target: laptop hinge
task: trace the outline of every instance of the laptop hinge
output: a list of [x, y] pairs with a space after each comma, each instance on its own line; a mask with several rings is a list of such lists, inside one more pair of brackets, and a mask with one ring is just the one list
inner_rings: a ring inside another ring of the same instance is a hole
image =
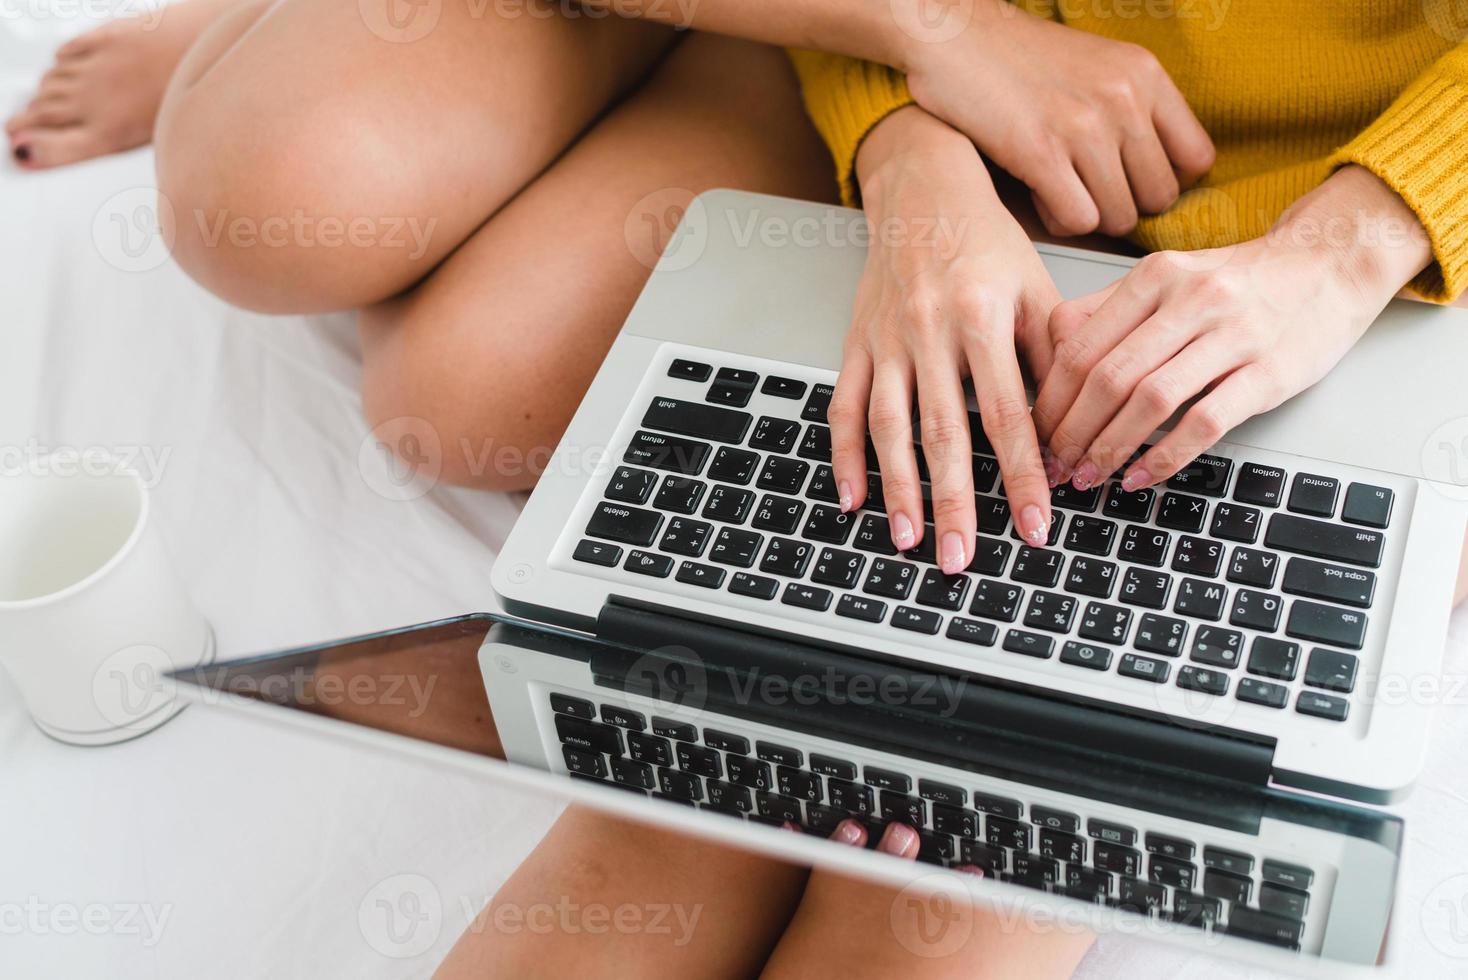
[[[614, 596], [601, 608], [595, 635], [605, 643], [592, 657], [592, 670], [598, 681], [658, 698], [718, 711], [736, 707], [745, 715], [780, 714], [767, 708], [771, 682], [782, 691], [782, 711], [826, 712], [828, 717], [860, 718], [861, 725], [901, 726], [910, 731], [936, 730], [951, 748], [966, 745], [989, 750], [1002, 742], [1023, 751], [1040, 747], [1185, 777], [1263, 787], [1270, 781], [1274, 745], [1046, 695], [1042, 692], [1001, 685], [981, 676], [891, 660], [878, 660], [858, 654], [689, 616], [678, 610]], [[851, 711], [856, 690], [870, 692], [858, 712]], [[797, 683], [805, 683], [806, 697], [796, 699]], [[832, 712], [832, 700], [840, 701], [847, 711]], [[882, 691], [901, 691], [900, 697], [884, 697]]]

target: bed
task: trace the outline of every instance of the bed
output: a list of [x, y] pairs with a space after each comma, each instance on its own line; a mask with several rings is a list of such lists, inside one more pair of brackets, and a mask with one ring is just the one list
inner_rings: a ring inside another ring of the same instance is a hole
[[[6, 464], [58, 447], [102, 447], [131, 454], [153, 484], [161, 530], [226, 656], [404, 624], [489, 606], [488, 569], [520, 506], [515, 497], [434, 487], [421, 495], [395, 490], [359, 410], [357, 342], [350, 316], [266, 318], [232, 309], [191, 283], [148, 235], [153, 160], [146, 149], [45, 174], [27, 174], [0, 162], [0, 337], [0, 451]], [[562, 804], [502, 787], [423, 773], [405, 762], [196, 707], [143, 740], [103, 749], [73, 749], [50, 741], [30, 724], [9, 681], [0, 673], [0, 972], [16, 978], [427, 977], [478, 908], [545, 832]], [[1468, 976], [1468, 877], [1462, 828], [1468, 825], [1467, 688], [1437, 718], [1430, 762], [1417, 792], [1401, 807], [1410, 831], [1391, 949], [1391, 976]], [[37, 0], [0, 19], [0, 112], [18, 106], [58, 43], [90, 25], [67, 0]], [[1260, 977], [1261, 972], [1115, 935], [1101, 940], [1083, 965], [1081, 976]], [[386, 941], [370, 912], [383, 901], [429, 915], [411, 942]], [[1468, 615], [1459, 614], [1449, 641], [1447, 673], [1461, 679], [1468, 670]]]

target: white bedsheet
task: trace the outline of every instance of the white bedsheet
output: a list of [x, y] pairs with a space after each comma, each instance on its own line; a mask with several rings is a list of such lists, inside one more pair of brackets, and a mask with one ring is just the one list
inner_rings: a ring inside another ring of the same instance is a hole
[[[358, 411], [356, 338], [349, 317], [267, 318], [234, 311], [197, 288], [135, 235], [123, 251], [114, 215], [129, 219], [152, 183], [151, 154], [144, 150], [37, 176], [0, 165], [0, 453], [63, 447], [103, 447], [137, 453], [140, 467], [157, 474], [157, 520], [227, 656], [484, 608], [492, 601], [486, 572], [518, 509], [511, 497], [441, 490], [407, 503], [384, 498], [359, 469], [359, 449], [368, 434]], [[28, 721], [9, 682], [0, 673], [0, 975], [8, 978], [403, 977], [428, 975], [476, 909], [541, 837], [560, 804], [500, 787], [419, 772], [406, 763], [195, 708], [147, 738], [107, 749], [74, 749], [47, 740]], [[1394, 974], [1419, 977], [1468, 976], [1468, 878], [1463, 878], [1468, 827], [1468, 713], [1460, 702], [1439, 712], [1430, 768], [1407, 805], [1408, 848], [1393, 937]], [[58, 42], [86, 25], [63, 14], [86, 5], [8, 4], [0, 25], [0, 113], [17, 105]], [[1082, 976], [1265, 977], [1265, 973], [1127, 938], [1103, 939], [1084, 964]], [[427, 919], [396, 937], [385, 934], [379, 898], [412, 913], [414, 897], [427, 897]], [[1468, 672], [1468, 618], [1457, 617], [1448, 671]]]

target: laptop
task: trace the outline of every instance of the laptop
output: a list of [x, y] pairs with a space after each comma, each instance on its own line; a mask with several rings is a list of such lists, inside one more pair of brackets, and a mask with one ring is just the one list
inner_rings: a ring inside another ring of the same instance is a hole
[[[1159, 489], [1126, 494], [1114, 479], [1091, 491], [1056, 488], [1051, 540], [1033, 548], [1014, 535], [995, 462], [975, 412], [971, 422], [980, 535], [973, 564], [961, 575], [942, 575], [928, 545], [899, 554], [888, 537], [876, 473], [863, 510], [841, 515], [831, 477], [826, 412], [865, 252], [860, 213], [772, 197], [717, 190], [694, 199], [492, 568], [492, 584], [510, 617], [473, 617], [185, 673], [193, 697], [254, 674], [341, 657], [370, 672], [375, 657], [451, 648], [477, 657], [496, 736], [474, 761], [548, 782], [584, 802], [802, 861], [929, 890], [959, 887], [971, 901], [1045, 908], [1103, 929], [1135, 929], [1293, 971], [1377, 962], [1388, 922], [1403, 828], [1394, 816], [1369, 808], [1407, 793], [1421, 765], [1429, 714], [1409, 693], [1438, 670], [1465, 523], [1468, 474], [1455, 471], [1454, 427], [1467, 409], [1452, 373], [1468, 356], [1464, 313], [1395, 302], [1325, 382], [1245, 425]], [[819, 839], [847, 815], [872, 825], [900, 819], [920, 830], [922, 851], [913, 865]], [[1082, 295], [1125, 274], [1128, 259], [1044, 245], [1039, 249], [1063, 296]], [[981, 880], [938, 870], [963, 864], [986, 870]], [[450, 752], [465, 746], [397, 731]]]

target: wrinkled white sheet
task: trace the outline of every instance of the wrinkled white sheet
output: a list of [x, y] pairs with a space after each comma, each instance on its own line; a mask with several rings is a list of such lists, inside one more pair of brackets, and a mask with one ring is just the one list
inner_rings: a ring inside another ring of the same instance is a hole
[[[361, 472], [356, 340], [349, 317], [265, 318], [232, 310], [199, 289], [135, 235], [123, 251], [116, 221], [147, 201], [153, 174], [147, 149], [39, 176], [0, 167], [0, 451], [98, 446], [138, 453], [138, 466], [157, 475], [156, 517], [226, 656], [485, 608], [491, 601], [486, 572], [518, 509], [511, 497], [437, 490], [410, 503], [386, 499]], [[8, 681], [0, 673], [0, 975], [8, 978], [403, 977], [428, 975], [475, 910], [538, 841], [560, 804], [496, 786], [425, 773], [402, 761], [195, 708], [143, 740], [105, 749], [74, 749], [49, 741], [29, 724]], [[1463, 878], [1468, 820], [1468, 711], [1461, 702], [1439, 711], [1429, 770], [1407, 805], [1408, 849], [1393, 937], [1394, 976], [1468, 976], [1468, 879]], [[0, 114], [17, 105], [58, 42], [86, 26], [69, 0], [31, 0], [0, 17]], [[1265, 973], [1127, 938], [1102, 939], [1081, 970], [1084, 977], [1265, 977]], [[1449, 672], [1468, 673], [1468, 617], [1458, 616], [1448, 652]], [[379, 899], [397, 904], [404, 932], [387, 935]]]

